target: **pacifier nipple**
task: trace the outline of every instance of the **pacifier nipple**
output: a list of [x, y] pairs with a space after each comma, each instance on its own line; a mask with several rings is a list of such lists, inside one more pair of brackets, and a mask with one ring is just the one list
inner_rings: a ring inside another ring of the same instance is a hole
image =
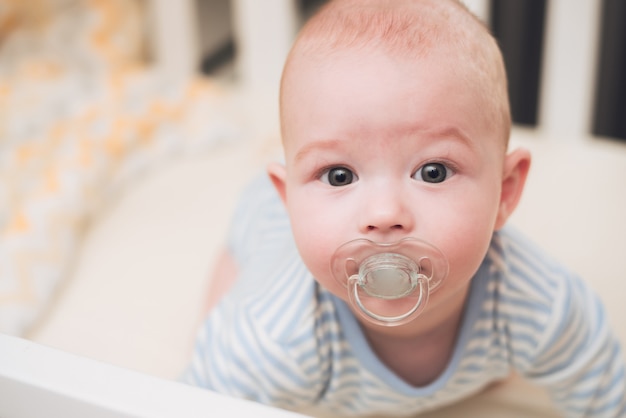
[[448, 273], [448, 264], [444, 255], [435, 247], [423, 241], [413, 238], [406, 238], [394, 243], [378, 243], [365, 239], [352, 240], [338, 248], [331, 260], [331, 270], [335, 278], [347, 288], [349, 301], [353, 308], [369, 321], [379, 324], [390, 326], [403, 324], [418, 316], [426, 305], [430, 293], [436, 289]]

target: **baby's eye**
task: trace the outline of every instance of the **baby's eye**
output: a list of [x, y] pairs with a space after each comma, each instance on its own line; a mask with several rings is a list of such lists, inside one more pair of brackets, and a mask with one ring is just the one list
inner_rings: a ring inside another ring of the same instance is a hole
[[453, 174], [451, 170], [441, 163], [428, 163], [418, 169], [416, 173], [412, 177], [417, 180], [421, 179], [426, 182], [431, 183], [440, 183], [448, 179]]
[[328, 170], [322, 174], [321, 179], [323, 182], [336, 187], [349, 185], [355, 180], [355, 176], [353, 172], [349, 169], [344, 167], [335, 167]]

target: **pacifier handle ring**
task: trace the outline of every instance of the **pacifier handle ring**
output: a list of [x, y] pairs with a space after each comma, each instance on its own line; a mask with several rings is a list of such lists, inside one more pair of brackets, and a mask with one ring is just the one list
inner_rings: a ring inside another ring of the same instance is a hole
[[419, 297], [415, 305], [407, 312], [401, 315], [393, 316], [386, 316], [377, 314], [371, 311], [363, 305], [358, 293], [358, 280], [353, 280], [354, 275], [349, 280], [353, 286], [353, 298], [359, 308], [363, 314], [372, 319], [386, 324], [390, 324], [402, 321], [406, 319], [415, 313], [419, 309], [423, 302], [425, 293], [425, 285], [427, 277], [425, 275], [419, 274], [418, 280], [419, 286]]
[[[424, 277], [425, 277], [428, 283], [428, 287], [429, 291], [433, 291], [435, 289], [441, 284], [442, 278], [440, 278], [437, 281], [433, 280], [435, 277], [435, 271], [433, 263], [430, 257], [424, 256], [418, 260], [417, 264], [421, 267], [426, 260], [431, 266], [430, 277], [423, 274], [419, 274]], [[445, 274], [447, 275], [447, 271]]]

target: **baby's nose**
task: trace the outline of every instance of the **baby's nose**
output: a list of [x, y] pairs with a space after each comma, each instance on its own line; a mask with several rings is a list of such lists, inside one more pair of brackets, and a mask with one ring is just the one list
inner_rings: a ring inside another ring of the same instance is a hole
[[406, 194], [401, 187], [393, 186], [383, 186], [376, 189], [377, 191], [373, 193], [368, 193], [367, 201], [362, 205], [360, 219], [360, 227], [363, 234], [376, 234], [387, 235], [396, 233], [408, 234], [414, 229], [414, 217]]

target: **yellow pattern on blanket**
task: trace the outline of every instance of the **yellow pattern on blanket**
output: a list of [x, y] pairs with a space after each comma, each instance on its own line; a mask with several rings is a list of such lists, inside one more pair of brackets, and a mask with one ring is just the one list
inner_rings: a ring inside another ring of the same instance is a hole
[[237, 135], [234, 125], [224, 113], [223, 103], [227, 94], [210, 80], [200, 77], [179, 83], [168, 83], [142, 61], [143, 51], [140, 11], [135, 0], [38, 0], [31, 3], [14, 0], [0, 5], [0, 332], [20, 335], [27, 331], [44, 309], [65, 275], [83, 228], [93, 210], [132, 178], [173, 155], [194, 154], [210, 148], [217, 141]]

